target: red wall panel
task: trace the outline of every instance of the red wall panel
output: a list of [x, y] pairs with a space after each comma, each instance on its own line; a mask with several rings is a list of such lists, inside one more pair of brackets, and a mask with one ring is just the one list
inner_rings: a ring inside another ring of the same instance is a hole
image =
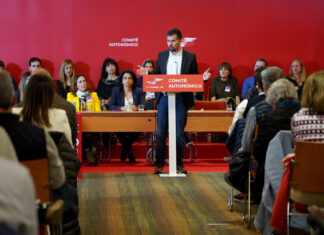
[[[293, 0], [281, 0], [213, 1], [203, 0], [199, 1], [187, 0], [172, 1], [144, 0], [133, 1], [129, 0], [121, 0], [117, 1], [109, 0], [60, 0], [52, 1], [30, 0], [1, 0], [0, 17], [2, 28], [0, 48], [0, 57], [7, 65], [7, 69], [14, 77], [18, 84], [21, 74], [28, 70], [28, 59], [33, 56], [38, 56], [44, 61], [43, 66], [49, 70], [57, 80], [61, 62], [66, 58], [71, 58], [75, 63], [77, 73], [83, 73], [91, 79], [93, 88], [96, 88], [97, 82], [100, 76], [101, 64], [105, 57], [111, 57], [117, 60], [121, 70], [128, 68], [135, 69], [144, 59], [149, 58], [156, 60], [158, 51], [166, 49], [166, 31], [173, 27], [178, 27], [182, 32], [184, 37], [192, 37], [197, 38], [192, 46], [186, 49], [196, 53], [201, 73], [210, 66], [214, 77], [217, 71], [218, 64], [223, 61], [231, 62], [234, 74], [242, 85], [244, 78], [253, 74], [253, 63], [256, 58], [264, 57], [273, 65], [281, 66], [287, 74], [292, 59], [297, 58], [303, 60], [309, 73], [324, 67], [324, 30], [323, 26], [324, 20], [324, 2], [320, 0], [299, 1]], [[109, 43], [122, 43], [124, 38], [137, 38], [138, 47], [111, 47]]]

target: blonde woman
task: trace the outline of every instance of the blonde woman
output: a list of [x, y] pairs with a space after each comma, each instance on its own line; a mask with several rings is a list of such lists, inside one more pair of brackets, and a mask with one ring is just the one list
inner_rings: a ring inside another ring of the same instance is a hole
[[57, 91], [60, 96], [65, 99], [67, 98], [67, 93], [70, 92], [71, 92], [72, 84], [73, 81], [75, 77], [75, 72], [73, 62], [69, 59], [65, 59], [62, 63], [59, 75], [59, 79], [56, 84], [57, 86]]

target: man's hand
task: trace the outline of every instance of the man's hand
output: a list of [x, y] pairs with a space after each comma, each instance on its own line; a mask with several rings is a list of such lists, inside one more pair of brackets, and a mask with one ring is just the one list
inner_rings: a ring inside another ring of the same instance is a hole
[[148, 73], [147, 69], [146, 69], [142, 66], [138, 65], [137, 74], [141, 76], [148, 75]]
[[210, 68], [208, 68], [203, 74], [203, 78], [204, 82], [208, 81], [209, 79], [210, 77], [211, 79], [211, 73], [209, 72]]

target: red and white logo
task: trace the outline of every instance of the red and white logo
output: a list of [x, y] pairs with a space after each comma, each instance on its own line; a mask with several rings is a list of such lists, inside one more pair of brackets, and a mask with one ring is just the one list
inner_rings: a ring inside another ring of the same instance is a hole
[[181, 42], [181, 47], [189, 47], [194, 45], [195, 44], [195, 40], [198, 38], [190, 37], [185, 37], [183, 40], [183, 42]]

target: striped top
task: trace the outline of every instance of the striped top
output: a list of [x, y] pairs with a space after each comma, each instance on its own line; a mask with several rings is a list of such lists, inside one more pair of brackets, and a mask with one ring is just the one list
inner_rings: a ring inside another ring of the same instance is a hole
[[302, 108], [299, 112], [295, 113], [291, 121], [291, 130], [292, 136], [293, 146], [295, 146], [297, 140], [311, 141], [324, 142], [324, 115], [311, 111], [309, 108]]

